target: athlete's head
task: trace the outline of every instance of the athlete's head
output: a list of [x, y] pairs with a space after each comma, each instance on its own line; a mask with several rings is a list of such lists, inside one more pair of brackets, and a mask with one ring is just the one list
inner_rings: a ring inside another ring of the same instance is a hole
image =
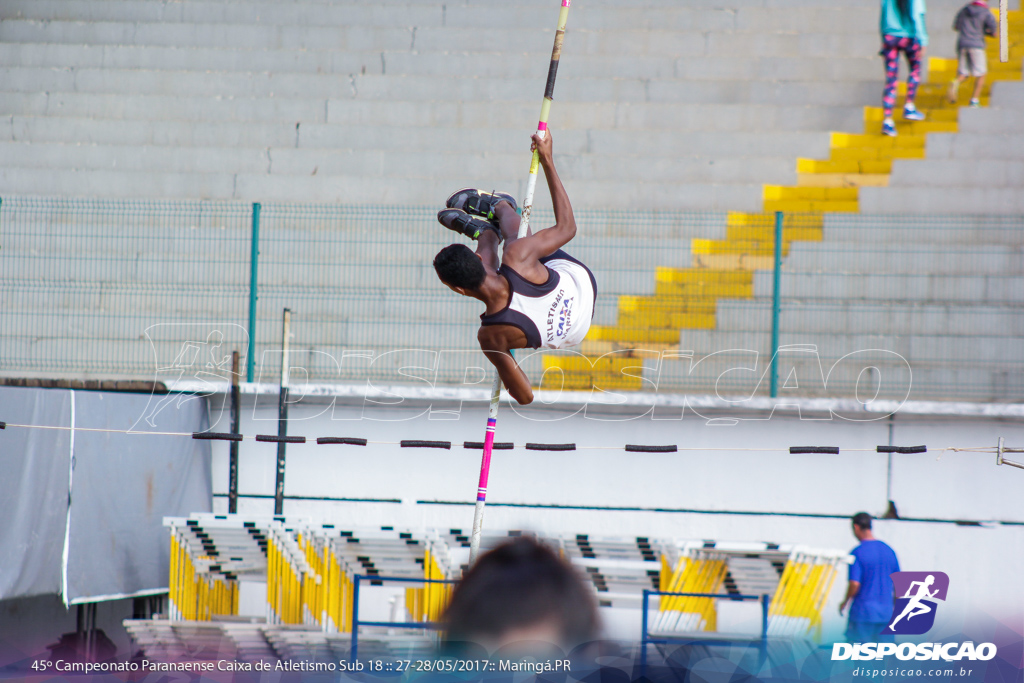
[[451, 288], [472, 291], [478, 289], [485, 280], [486, 272], [480, 257], [467, 246], [463, 244], [452, 244], [442, 249], [434, 258], [433, 265], [440, 280]]

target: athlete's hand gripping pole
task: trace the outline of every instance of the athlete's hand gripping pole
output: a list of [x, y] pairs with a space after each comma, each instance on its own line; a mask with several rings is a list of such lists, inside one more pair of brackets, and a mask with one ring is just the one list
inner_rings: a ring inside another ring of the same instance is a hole
[[[491, 457], [502, 384], [497, 372], [495, 371], [484, 443], [471, 539], [470, 556], [469, 561], [471, 566], [475, 561], [479, 552]], [[547, 128], [547, 123], [553, 96], [554, 87], [569, 8], [572, 0], [561, 0], [561, 8], [549, 68], [542, 107], [537, 129], [538, 134], [543, 136]], [[524, 237], [528, 234], [530, 216], [540, 163], [539, 152], [535, 150], [533, 154], [521, 220], [518, 230], [518, 237]]]

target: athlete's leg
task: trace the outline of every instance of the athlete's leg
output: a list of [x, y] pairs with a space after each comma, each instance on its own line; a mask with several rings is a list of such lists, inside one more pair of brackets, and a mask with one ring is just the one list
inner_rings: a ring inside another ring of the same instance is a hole
[[[518, 232], [521, 221], [521, 217], [511, 205], [506, 201], [500, 201], [494, 208], [494, 212], [500, 229], [505, 240], [506, 246], [518, 238]], [[528, 229], [527, 235], [532, 234], [532, 230]]]

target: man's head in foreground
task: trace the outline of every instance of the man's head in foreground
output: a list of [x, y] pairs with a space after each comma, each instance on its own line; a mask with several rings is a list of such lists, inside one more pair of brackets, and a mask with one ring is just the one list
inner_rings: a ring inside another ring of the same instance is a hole
[[577, 645], [594, 640], [598, 636], [599, 622], [594, 597], [576, 570], [551, 549], [532, 538], [520, 536], [482, 555], [460, 582], [444, 615], [448, 644], [476, 643], [491, 653], [543, 651], [554, 646], [566, 652]]

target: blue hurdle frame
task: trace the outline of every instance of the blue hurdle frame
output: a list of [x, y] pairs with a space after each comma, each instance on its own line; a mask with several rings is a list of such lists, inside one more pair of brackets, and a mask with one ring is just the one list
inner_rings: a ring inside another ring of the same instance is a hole
[[388, 622], [362, 621], [358, 619], [359, 609], [360, 580], [423, 584], [456, 584], [458, 580], [446, 580], [417, 578], [391, 577], [372, 575], [356, 575], [352, 578], [354, 582], [353, 591], [353, 606], [351, 628], [351, 643], [349, 661], [352, 662], [356, 661], [358, 653], [358, 626], [380, 626], [394, 628], [438, 629], [442, 626], [437, 622]]
[[762, 626], [759, 647], [762, 662], [767, 655], [768, 621], [769, 603], [770, 599], [768, 594], [754, 595], [698, 593], [688, 592], [669, 592], [648, 590], [644, 589], [642, 603], [642, 626], [640, 646], [640, 673], [642, 677], [646, 674], [647, 644], [698, 643], [705, 645], [735, 645], [741, 642], [735, 640], [702, 638], [698, 636], [670, 636], [655, 638], [651, 637], [648, 630], [648, 623], [649, 601], [651, 596], [663, 596], [696, 597], [716, 599], [727, 599], [744, 601], [755, 600], [760, 601], [762, 608]]

